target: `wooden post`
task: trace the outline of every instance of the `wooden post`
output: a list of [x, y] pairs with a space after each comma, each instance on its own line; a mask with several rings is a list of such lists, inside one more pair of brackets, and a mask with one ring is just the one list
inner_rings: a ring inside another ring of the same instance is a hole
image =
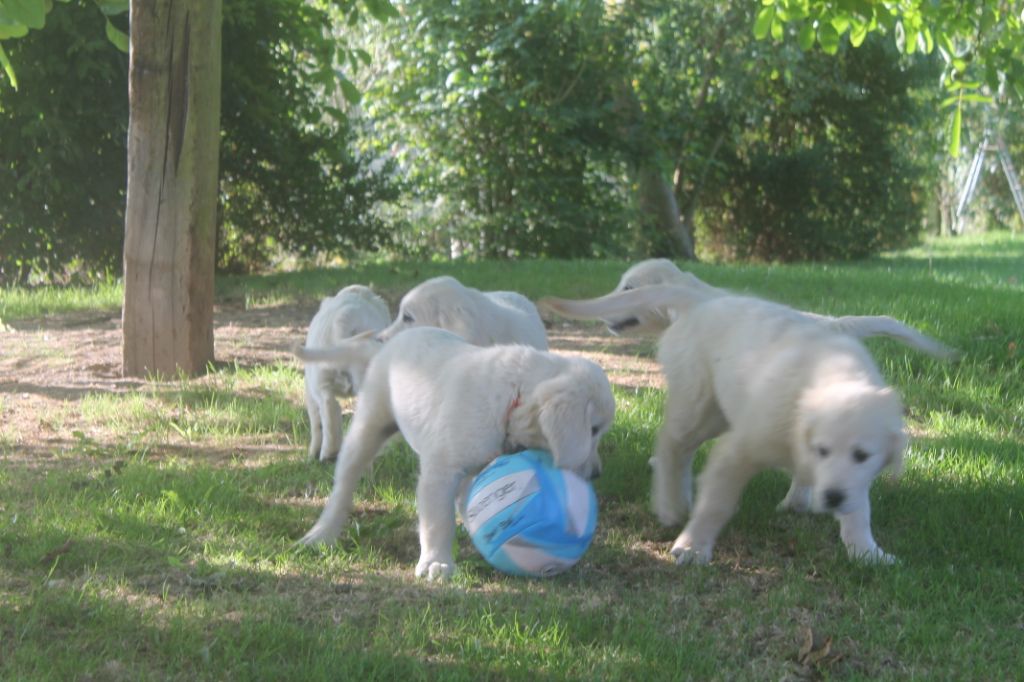
[[221, 0], [131, 0], [130, 33], [128, 167], [124, 268], [123, 347], [123, 371], [126, 376], [141, 376], [152, 373], [170, 376], [180, 371], [196, 375], [213, 359], [213, 298], [218, 170], [221, 64]]

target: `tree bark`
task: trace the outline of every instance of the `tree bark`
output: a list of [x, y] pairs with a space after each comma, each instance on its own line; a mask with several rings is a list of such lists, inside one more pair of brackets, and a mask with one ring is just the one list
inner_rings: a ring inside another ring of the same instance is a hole
[[200, 373], [213, 358], [213, 292], [215, 259], [221, 68], [221, 0], [131, 0], [127, 205], [124, 260], [123, 371], [125, 375]]
[[693, 237], [686, 229], [680, 218], [680, 212], [671, 183], [655, 168], [642, 165], [637, 171], [637, 182], [641, 212], [655, 223], [659, 230], [668, 236], [674, 252], [672, 257], [683, 257], [690, 260], [696, 260]]

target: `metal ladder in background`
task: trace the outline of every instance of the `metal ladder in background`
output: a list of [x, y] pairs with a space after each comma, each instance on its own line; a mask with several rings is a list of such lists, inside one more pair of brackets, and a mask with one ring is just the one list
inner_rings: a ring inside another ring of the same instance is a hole
[[1001, 135], [996, 138], [996, 150], [1005, 176], [1008, 182], [1020, 217], [1024, 222], [1024, 192], [1022, 189], [1020, 181], [1008, 152], [1005, 142]]
[[996, 143], [994, 147], [988, 144], [989, 137], [986, 133], [973, 159], [957, 205], [956, 214], [956, 220], [954, 232], [958, 234], [962, 233], [964, 216], [976, 189], [984, 163], [984, 158], [987, 151], [991, 149], [995, 150], [1004, 174], [1008, 182], [1019, 215], [1024, 223], [1024, 192], [1014, 166], [1010, 157], [1004, 140], [1001, 135], [996, 135]]

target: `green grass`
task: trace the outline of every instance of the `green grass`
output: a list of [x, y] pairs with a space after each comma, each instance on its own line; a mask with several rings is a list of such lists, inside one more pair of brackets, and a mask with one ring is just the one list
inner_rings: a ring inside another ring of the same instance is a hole
[[[393, 445], [360, 488], [354, 520], [338, 548], [297, 550], [291, 544], [314, 522], [331, 481], [330, 468], [307, 463], [301, 374], [289, 363], [256, 368], [223, 367], [204, 379], [155, 384], [128, 394], [94, 394], [65, 404], [62, 414], [40, 415], [54, 425], [83, 424], [59, 450], [29, 451], [0, 426], [0, 679], [531, 679], [772, 679], [800, 677], [871, 679], [1011, 679], [1024, 670], [1024, 460], [1024, 382], [1021, 363], [1024, 241], [1000, 235], [944, 240], [856, 264], [739, 267], [699, 265], [692, 270], [712, 283], [832, 314], [886, 313], [909, 321], [964, 351], [962, 361], [943, 365], [882, 340], [869, 343], [885, 375], [904, 395], [914, 437], [902, 478], [881, 477], [872, 490], [875, 538], [902, 561], [893, 567], [860, 566], [846, 559], [830, 517], [774, 513], [788, 483], [783, 475], [769, 472], [756, 478], [720, 540], [711, 566], [678, 568], [665, 555], [678, 529], [662, 529], [647, 510], [648, 458], [662, 415], [660, 390], [617, 387], [618, 420], [601, 447], [606, 470], [597, 484], [602, 513], [594, 545], [576, 568], [554, 579], [536, 581], [499, 576], [477, 555], [461, 529], [458, 540], [459, 571], [450, 585], [428, 584], [411, 575], [418, 552], [413, 499], [416, 459], [404, 445]], [[610, 290], [626, 265], [620, 262], [400, 264], [244, 278], [221, 278], [217, 298], [253, 306], [307, 303], [350, 282], [370, 282], [394, 298], [425, 277], [448, 272], [481, 289], [517, 289], [529, 295], [586, 296]], [[47, 292], [4, 290], [0, 314], [5, 322], [57, 311]], [[830, 653], [808, 668], [796, 662], [807, 629], [832, 640]], [[115, 298], [81, 293], [74, 308], [107, 311]], [[13, 397], [0, 393], [2, 411], [15, 409]]]
[[108, 280], [89, 287], [72, 287], [46, 286], [27, 289], [12, 287], [0, 287], [0, 322], [9, 322], [22, 319], [75, 312], [113, 313], [120, 309], [123, 298], [123, 287], [116, 281]]

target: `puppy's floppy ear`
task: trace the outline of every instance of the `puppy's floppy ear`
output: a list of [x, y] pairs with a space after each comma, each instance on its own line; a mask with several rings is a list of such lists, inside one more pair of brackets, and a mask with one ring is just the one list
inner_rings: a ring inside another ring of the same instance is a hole
[[565, 377], [557, 377], [544, 382], [538, 389], [538, 397], [541, 401], [538, 406], [538, 420], [541, 431], [552, 453], [553, 459], [558, 467], [580, 471], [591, 457], [593, 449], [591, 415], [594, 405]]
[[[475, 314], [471, 307], [465, 306], [461, 302], [438, 306], [437, 314], [439, 326], [460, 336], [468, 342], [475, 344], [482, 343], [475, 332], [478, 327]], [[487, 338], [484, 343], [491, 341]]]

